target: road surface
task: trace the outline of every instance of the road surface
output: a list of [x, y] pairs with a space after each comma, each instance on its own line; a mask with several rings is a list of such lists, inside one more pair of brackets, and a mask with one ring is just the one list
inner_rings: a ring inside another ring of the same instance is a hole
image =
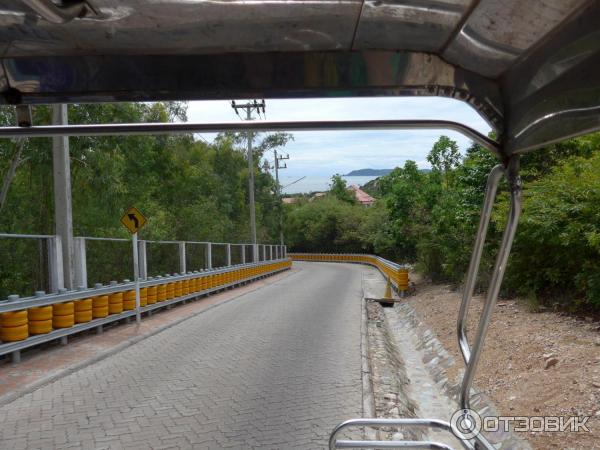
[[2, 448], [19, 449], [115, 448], [282, 449], [324, 449], [332, 426], [345, 419], [360, 416], [362, 407], [360, 344], [360, 324], [361, 272], [368, 269], [355, 265], [318, 263], [295, 263], [297, 270], [271, 284], [200, 314], [85, 368], [0, 407], [0, 436]]

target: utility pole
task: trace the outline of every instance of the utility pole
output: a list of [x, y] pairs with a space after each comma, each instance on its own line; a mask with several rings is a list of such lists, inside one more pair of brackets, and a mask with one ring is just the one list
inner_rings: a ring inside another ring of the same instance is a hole
[[[56, 233], [61, 238], [64, 281], [64, 286], [68, 289], [74, 289], [74, 266], [73, 262], [74, 250], [74, 245], [72, 216], [69, 138], [65, 136], [52, 137], [53, 163], [53, 169], [55, 221]], [[65, 125], [68, 123], [67, 104], [56, 104], [52, 106], [52, 121], [53, 125]]]
[[275, 174], [277, 191], [277, 195], [279, 202], [279, 218], [280, 244], [284, 246], [283, 223], [283, 212], [282, 195], [281, 186], [279, 182], [279, 169], [287, 169], [287, 164], [280, 165], [280, 161], [287, 160], [289, 159], [289, 153], [284, 157], [278, 154], [276, 149], [274, 149], [275, 169]]
[[[249, 176], [249, 202], [251, 229], [251, 240], [253, 247], [253, 260], [255, 263], [258, 259], [256, 225], [254, 190], [254, 169], [252, 149], [253, 134], [251, 131], [247, 131], [247, 153]], [[259, 101], [253, 100], [254, 101], [243, 104], [236, 104], [235, 101], [230, 102], [232, 107], [239, 116], [238, 110], [241, 109], [246, 111], [246, 116], [245, 120], [249, 121], [253, 119], [252, 114], [255, 110], [260, 116], [261, 108], [264, 115], [266, 105], [264, 100]]]

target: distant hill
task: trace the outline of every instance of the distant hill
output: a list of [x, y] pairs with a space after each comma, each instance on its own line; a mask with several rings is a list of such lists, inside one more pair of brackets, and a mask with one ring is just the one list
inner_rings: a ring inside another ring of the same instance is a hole
[[388, 174], [394, 169], [373, 169], [368, 168], [364, 169], [354, 170], [343, 176], [383, 176]]

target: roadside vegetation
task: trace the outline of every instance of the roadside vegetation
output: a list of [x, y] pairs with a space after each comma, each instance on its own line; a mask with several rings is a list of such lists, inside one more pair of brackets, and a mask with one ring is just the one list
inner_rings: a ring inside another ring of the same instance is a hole
[[[248, 167], [245, 152], [246, 134], [221, 134], [212, 144], [190, 135], [83, 137], [70, 138], [74, 236], [113, 237], [129, 237], [119, 220], [125, 209], [134, 205], [150, 219], [141, 233], [141, 239], [184, 240], [223, 242], [250, 242], [250, 231], [248, 201]], [[54, 219], [51, 139], [36, 138], [20, 141], [0, 139], [0, 233], [54, 234]], [[32, 240], [0, 239], [0, 300], [11, 294], [30, 294], [36, 289], [45, 289], [45, 252], [42, 241]], [[186, 105], [182, 103], [121, 103], [115, 104], [69, 105], [69, 121], [76, 124], [93, 123], [154, 122], [181, 121], [186, 119]], [[279, 203], [275, 194], [275, 181], [262, 164], [263, 154], [274, 146], [284, 145], [292, 136], [285, 134], [255, 136], [255, 190], [258, 240], [265, 243], [278, 241]], [[119, 272], [130, 278], [130, 244], [92, 243], [88, 247], [88, 260], [96, 272], [90, 276], [90, 282], [101, 281], [115, 273], [115, 267], [123, 267]], [[177, 254], [172, 246], [153, 253], [155, 267], [164, 260], [173, 259], [172, 270], [177, 268]], [[33, 107], [34, 124], [50, 124], [51, 110], [45, 106]], [[4, 107], [0, 109], [0, 125], [14, 125], [14, 108]]]
[[[396, 261], [413, 263], [418, 270], [436, 282], [462, 283], [469, 261], [483, 199], [487, 175], [496, 162], [493, 156], [478, 145], [471, 146], [462, 158], [455, 142], [442, 135], [427, 156], [433, 170], [423, 171], [412, 161], [369, 183], [363, 189], [378, 199], [374, 206], [367, 209], [347, 197], [343, 178], [334, 176], [330, 191], [326, 196], [314, 199], [300, 199], [296, 204], [286, 205], [286, 240], [293, 251], [371, 252]], [[524, 182], [524, 207], [504, 285], [504, 294], [525, 296], [533, 308], [549, 304], [573, 311], [600, 311], [600, 134], [593, 134], [548, 147], [522, 156], [522, 175]], [[486, 287], [500, 240], [508, 206], [508, 197], [504, 183], [499, 192], [479, 275], [479, 287]]]

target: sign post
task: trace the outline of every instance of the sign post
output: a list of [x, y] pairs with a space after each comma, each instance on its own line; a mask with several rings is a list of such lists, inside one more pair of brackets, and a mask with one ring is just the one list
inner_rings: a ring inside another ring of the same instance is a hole
[[135, 293], [136, 315], [136, 323], [139, 325], [141, 321], [140, 290], [139, 263], [138, 240], [138, 231], [146, 224], [147, 220], [140, 211], [134, 207], [130, 207], [121, 218], [122, 223], [132, 234], [133, 260], [134, 271]]

